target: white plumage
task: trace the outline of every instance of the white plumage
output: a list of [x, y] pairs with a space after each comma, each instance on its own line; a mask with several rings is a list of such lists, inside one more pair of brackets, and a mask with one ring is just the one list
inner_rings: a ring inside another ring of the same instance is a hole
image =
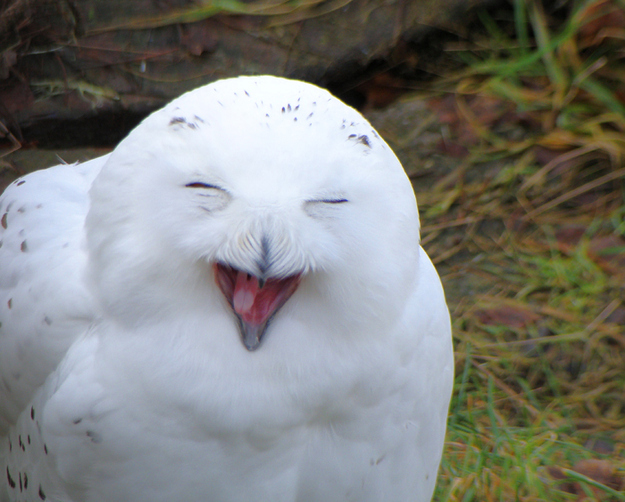
[[442, 451], [453, 373], [449, 317], [440, 280], [419, 242], [418, 213], [411, 185], [395, 155], [361, 115], [314, 85], [273, 77], [247, 77], [219, 81], [186, 94], [144, 120], [111, 154], [79, 165], [60, 165], [14, 181], [0, 199], [0, 467], [5, 478], [0, 484], [0, 500], [245, 502], [426, 501], [431, 498]]

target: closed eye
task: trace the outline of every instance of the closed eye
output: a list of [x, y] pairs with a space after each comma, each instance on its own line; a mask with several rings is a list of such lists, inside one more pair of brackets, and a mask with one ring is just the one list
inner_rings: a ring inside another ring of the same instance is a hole
[[331, 198], [317, 199], [307, 200], [306, 203], [309, 204], [340, 204], [349, 202], [348, 199], [338, 197], [336, 198]]
[[323, 199], [316, 201], [311, 201], [314, 202], [318, 202], [328, 204], [339, 204], [348, 202], [348, 200], [343, 198], [339, 198], [341, 199]]
[[210, 189], [223, 190], [221, 187], [214, 185], [201, 182], [193, 182], [185, 185], [186, 187], [193, 188]]

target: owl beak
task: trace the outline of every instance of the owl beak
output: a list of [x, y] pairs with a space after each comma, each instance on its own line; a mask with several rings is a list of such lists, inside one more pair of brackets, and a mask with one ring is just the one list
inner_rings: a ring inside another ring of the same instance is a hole
[[274, 315], [288, 300], [296, 290], [301, 280], [301, 273], [284, 278], [259, 278], [251, 274], [221, 263], [215, 263], [213, 267], [217, 284], [236, 315], [243, 344], [250, 351], [254, 351], [259, 347], [264, 334]]

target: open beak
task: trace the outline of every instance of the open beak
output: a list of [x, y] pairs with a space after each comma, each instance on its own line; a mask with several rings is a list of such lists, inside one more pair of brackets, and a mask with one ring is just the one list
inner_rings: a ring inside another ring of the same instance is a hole
[[241, 337], [244, 345], [250, 351], [257, 349], [266, 330], [275, 313], [281, 308], [296, 290], [301, 280], [301, 273], [284, 278], [259, 278], [246, 272], [242, 271], [221, 263], [215, 263], [213, 267], [216, 282], [228, 302], [231, 306], [238, 320]]

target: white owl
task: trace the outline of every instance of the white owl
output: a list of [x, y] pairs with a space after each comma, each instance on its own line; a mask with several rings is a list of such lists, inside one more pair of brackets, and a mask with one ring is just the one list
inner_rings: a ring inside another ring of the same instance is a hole
[[0, 501], [180, 502], [424, 502], [431, 499], [442, 451], [453, 376], [453, 358], [449, 315], [439, 277], [420, 244], [418, 212], [412, 187], [394, 153], [359, 113], [312, 84], [266, 76], [222, 80], [190, 92], [145, 119], [111, 154], [79, 165], [62, 165], [30, 174], [14, 182], [0, 198], [0, 455]]

